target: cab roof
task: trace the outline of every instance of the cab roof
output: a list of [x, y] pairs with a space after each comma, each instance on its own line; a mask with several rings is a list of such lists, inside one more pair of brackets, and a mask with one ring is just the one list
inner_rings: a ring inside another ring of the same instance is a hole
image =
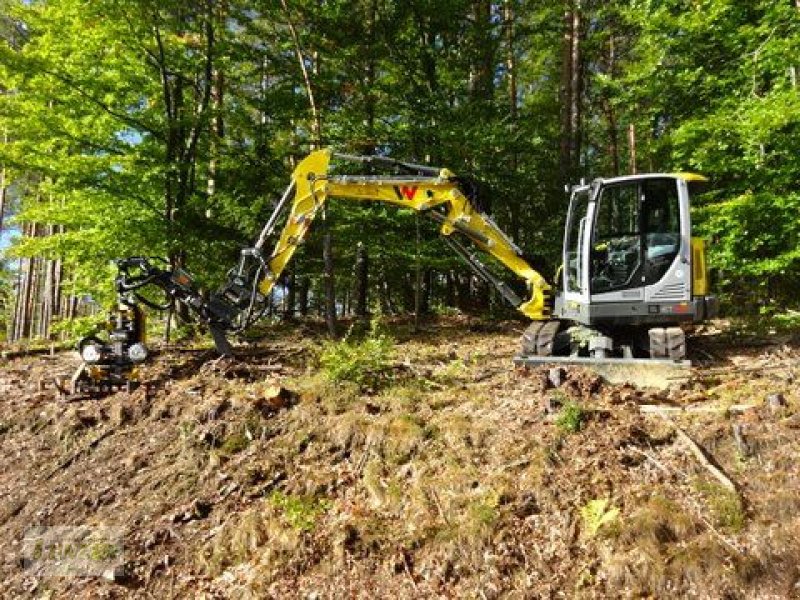
[[571, 187], [571, 191], [584, 191], [595, 185], [606, 185], [629, 182], [656, 179], [673, 179], [686, 181], [688, 183], [704, 183], [710, 180], [706, 177], [697, 173], [687, 172], [676, 172], [674, 173], [645, 173], [607, 178], [596, 178], [590, 183], [582, 183]]
[[675, 179], [680, 179], [689, 182], [707, 182], [708, 178], [700, 174], [689, 172], [678, 172], [674, 173], [646, 173], [631, 175], [620, 176], [611, 178], [598, 178], [593, 181], [605, 184], [609, 184], [641, 180], [670, 178]]

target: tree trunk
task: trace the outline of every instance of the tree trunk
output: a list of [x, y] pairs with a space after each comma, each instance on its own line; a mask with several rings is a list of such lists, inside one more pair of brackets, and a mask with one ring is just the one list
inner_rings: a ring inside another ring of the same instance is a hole
[[637, 172], [636, 141], [636, 136], [635, 125], [631, 123], [628, 129], [629, 157], [629, 166], [630, 174], [636, 174]]
[[7, 324], [6, 331], [6, 338], [8, 342], [13, 342], [15, 341], [17, 305], [19, 301], [19, 290], [21, 289], [22, 281], [22, 271], [21, 268], [17, 270], [16, 280], [14, 288], [16, 291], [13, 301], [13, 308], [10, 312], [10, 317]]
[[613, 106], [608, 99], [603, 99], [603, 110], [605, 114], [607, 123], [608, 146], [607, 151], [611, 161], [611, 167], [612, 175], [617, 176], [620, 174], [619, 144], [616, 114]]
[[[17, 341], [21, 340], [29, 335], [30, 331], [31, 300], [34, 272], [34, 259], [30, 257], [21, 259], [22, 282], [17, 291], [17, 298], [15, 310], [15, 320], [13, 341]], [[23, 236], [28, 236], [35, 237], [36, 233], [36, 224], [29, 225], [25, 224], [22, 232]]]
[[[7, 194], [6, 169], [5, 165], [1, 165], [0, 168], [0, 240], [4, 229], [4, 219], [6, 207]], [[3, 138], [3, 144], [7, 143], [7, 135], [5, 132]]]
[[580, 156], [582, 137], [582, 106], [583, 84], [583, 73], [581, 51], [581, 0], [575, 0], [573, 15], [571, 88], [571, 121], [570, 125], [571, 141], [571, 168], [573, 173], [578, 172], [580, 165]]
[[[607, 123], [608, 145], [608, 153], [611, 160], [612, 174], [617, 177], [620, 173], [619, 144], [619, 138], [616, 112], [610, 97], [607, 96], [602, 99], [602, 108], [606, 118]], [[616, 53], [615, 38], [612, 32], [609, 39], [608, 50], [607, 74], [612, 80], [616, 78]]]
[[69, 297], [68, 304], [67, 317], [69, 320], [73, 319], [77, 317], [78, 299], [76, 296], [71, 294]]
[[[792, 65], [789, 70], [790, 70], [790, 76], [792, 87], [797, 89], [800, 85], [798, 74], [798, 65]], [[794, 3], [796, 8], [800, 11], [800, 0], [795, 0]]]
[[323, 252], [324, 272], [325, 294], [325, 316], [328, 332], [331, 337], [337, 336], [335, 283], [333, 274], [334, 272], [334, 261], [332, 243], [332, 236], [327, 225], [326, 230], [323, 236]]
[[492, 289], [488, 283], [480, 279], [474, 278], [477, 305], [480, 310], [487, 313], [491, 305]]
[[420, 307], [420, 312], [424, 315], [430, 313], [430, 305], [433, 287], [434, 277], [434, 271], [429, 268], [424, 270], [423, 279], [423, 289]]
[[298, 277], [298, 296], [299, 312], [304, 317], [308, 315], [309, 303], [309, 278], [306, 274], [302, 276]]
[[223, 98], [223, 92], [224, 78], [223, 73], [219, 70], [215, 70], [214, 75], [214, 85], [212, 89], [212, 105], [213, 115], [211, 126], [207, 187], [208, 207], [210, 212], [218, 186], [218, 173], [219, 151], [224, 132], [223, 119], [221, 114]]
[[472, 276], [459, 274], [457, 272], [456, 277], [456, 284], [455, 288], [456, 294], [456, 303], [459, 310], [468, 311], [472, 308], [471, 289], [471, 282]]
[[[184, 216], [182, 212], [196, 188], [195, 176], [201, 135], [208, 133], [208, 118], [214, 75], [215, 25], [214, 2], [203, 3], [203, 55], [202, 71], [181, 72], [177, 65], [169, 63], [160, 24], [162, 17], [158, 14], [154, 15], [152, 29], [155, 48], [153, 55], [161, 80], [161, 99], [166, 133], [164, 143], [164, 166], [166, 173], [164, 180], [164, 216], [167, 226], [167, 237], [173, 246], [167, 250], [172, 269], [185, 266], [185, 256], [181, 248], [180, 230], [175, 223]], [[173, 14], [169, 16], [178, 24], [176, 33], [179, 37], [185, 33], [180, 25], [187, 23], [189, 16], [187, 8], [179, 3], [173, 5]], [[182, 317], [188, 317], [188, 309], [178, 304], [177, 309]], [[187, 106], [191, 98], [195, 102]]]
[[6, 206], [7, 191], [6, 180], [6, 172], [4, 166], [0, 170], [0, 237], [1, 239], [4, 227], [4, 221]]
[[564, 182], [570, 181], [578, 170], [580, 163], [581, 133], [582, 121], [581, 117], [582, 105], [583, 81], [581, 47], [581, 0], [568, 0], [564, 16], [564, 34], [562, 50], [561, 94], [562, 116], [562, 124], [560, 158], [560, 168]]
[[26, 269], [26, 264], [28, 259], [19, 259], [19, 268], [17, 280], [17, 285], [15, 289], [15, 294], [13, 315], [11, 333], [9, 337], [9, 341], [14, 342], [18, 341], [21, 336], [20, 332], [22, 319], [24, 298], [25, 294], [25, 288], [27, 284]]
[[562, 180], [566, 182], [571, 180], [570, 167], [571, 163], [570, 138], [571, 109], [572, 105], [571, 93], [572, 67], [573, 21], [573, 11], [572, 0], [566, 0], [566, 6], [563, 19], [563, 27], [564, 33], [562, 43], [562, 56], [560, 89], [561, 121], [560, 158], [559, 162]]
[[[289, 30], [291, 35], [295, 53], [302, 75], [312, 118], [312, 134], [315, 147], [321, 147], [322, 141], [322, 129], [321, 116], [316, 101], [312, 81], [311, 74], [308, 68], [306, 59], [301, 45], [298, 33], [291, 16], [286, 0], [281, 0], [281, 5], [285, 14]], [[318, 53], [313, 53], [315, 74], [318, 74], [319, 64], [319, 58]]]
[[54, 317], [59, 319], [63, 318], [63, 296], [62, 292], [63, 270], [63, 264], [61, 258], [54, 260], [54, 282], [53, 297]]
[[391, 295], [391, 291], [386, 274], [386, 270], [385, 266], [381, 265], [379, 273], [379, 295], [383, 311], [384, 314], [393, 315], [397, 313]]
[[31, 339], [37, 335], [38, 331], [38, 317], [40, 312], [41, 284], [41, 266], [42, 260], [36, 257], [32, 258], [32, 266], [31, 270], [32, 274], [30, 292], [28, 299], [28, 303], [26, 319], [27, 328], [22, 337]]
[[[515, 27], [516, 12], [515, 7], [515, 0], [504, 0], [503, 9], [503, 14], [506, 43], [506, 65], [508, 89], [508, 102], [512, 143], [510, 166], [511, 174], [516, 175], [518, 168], [519, 156], [517, 148], [518, 118], [518, 94]], [[509, 214], [509, 228], [512, 239], [516, 241], [520, 240], [521, 218], [521, 199], [518, 195], [510, 199]]]
[[[514, 0], [504, 0], [504, 24], [506, 40], [506, 63], [508, 87], [508, 96], [509, 114], [513, 126], [516, 126], [518, 114], [518, 103], [517, 74], [515, 48], [516, 44], [515, 37], [515, 13]], [[515, 164], [517, 159], [517, 154], [515, 150], [513, 154]], [[514, 166], [516, 170], [516, 163]]]
[[[224, 101], [224, 87], [225, 79], [224, 74], [217, 61], [212, 61], [214, 67], [211, 74], [211, 121], [209, 145], [209, 161], [207, 185], [208, 205], [208, 211], [210, 212], [218, 185], [218, 168], [220, 147], [224, 136], [224, 124], [222, 112]], [[213, 17], [218, 26], [217, 29], [222, 32], [226, 31], [224, 24], [227, 12], [227, 3], [223, 0]]]
[[446, 273], [445, 296], [445, 302], [446, 306], [451, 307], [456, 306], [456, 284], [454, 275], [452, 270]]
[[48, 339], [52, 311], [53, 261], [42, 259], [41, 264], [43, 275], [43, 282], [41, 292], [41, 307], [38, 322], [38, 336], [44, 339]]
[[470, 67], [470, 90], [473, 100], [481, 102], [490, 102], [493, 94], [494, 80], [494, 41], [492, 37], [492, 3], [488, 0], [473, 0], [472, 7], [475, 32], [475, 58]]
[[355, 275], [355, 288], [354, 292], [355, 300], [355, 316], [360, 319], [366, 319], [368, 306], [368, 253], [366, 247], [362, 242], [358, 242], [356, 250]]
[[[286, 0], [281, 0], [281, 4], [292, 40], [294, 50], [302, 75], [312, 120], [312, 149], [320, 148], [322, 144], [322, 121], [321, 114], [316, 101], [311, 73], [308, 67], [297, 29], [294, 23]], [[327, 211], [323, 208], [323, 254], [325, 293], [325, 316], [329, 335], [336, 337], [336, 310], [334, 266], [331, 231], [327, 219]], [[319, 75], [320, 63], [319, 54], [315, 51], [312, 55], [313, 75]]]
[[295, 313], [297, 280], [294, 269], [291, 269], [286, 276], [286, 284], [285, 303], [284, 318], [288, 320], [293, 320]]
[[366, 129], [366, 139], [361, 150], [366, 154], [370, 155], [374, 153], [375, 145], [375, 133], [374, 129], [376, 114], [376, 95], [375, 90], [376, 68], [375, 39], [375, 26], [377, 15], [377, 0], [369, 0], [366, 18], [366, 45], [367, 61], [365, 68], [366, 91], [364, 100]]
[[415, 245], [416, 249], [415, 258], [415, 274], [414, 297], [414, 320], [413, 325], [414, 331], [418, 331], [420, 327], [420, 323], [422, 302], [422, 269], [420, 252], [421, 238], [419, 213], [415, 213], [415, 224], [416, 228]]

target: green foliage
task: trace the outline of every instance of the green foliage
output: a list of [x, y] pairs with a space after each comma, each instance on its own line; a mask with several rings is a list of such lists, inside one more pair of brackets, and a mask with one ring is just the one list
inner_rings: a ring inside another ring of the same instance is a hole
[[13, 305], [12, 274], [6, 266], [4, 262], [0, 261], [0, 342], [5, 341], [8, 326]]
[[716, 525], [733, 533], [738, 533], [743, 529], [746, 523], [746, 514], [739, 494], [718, 484], [699, 480], [695, 482], [695, 488], [703, 495], [711, 510]]
[[640, 135], [639, 151], [645, 144], [653, 162], [668, 170], [697, 170], [712, 177], [712, 192], [701, 199], [694, 219], [702, 235], [711, 240], [710, 261], [717, 274], [716, 291], [723, 292], [732, 311], [753, 312], [760, 306], [796, 307], [800, 284], [799, 253], [800, 223], [796, 217], [800, 202], [793, 175], [800, 167], [800, 99], [796, 56], [800, 43], [800, 12], [790, 3], [761, 2], [733, 3], [726, 0], [706, 0], [702, 10], [686, 10], [685, 2], [672, 1], [631, 5], [620, 12], [632, 36], [622, 79], [626, 85], [617, 92], [640, 117], [631, 117]]
[[[581, 3], [580, 71], [575, 160], [565, 165], [561, 150], [569, 143], [568, 72], [564, 72], [564, 7], [557, 3], [476, 3], [463, 0], [433, 0], [425, 3], [319, 2], [296, 0], [285, 11], [280, 3], [113, 0], [2, 1], [0, 81], [0, 162], [20, 201], [16, 224], [37, 229], [14, 244], [13, 255], [61, 259], [65, 294], [90, 294], [103, 305], [112, 298], [110, 259], [133, 254], [182, 256], [203, 287], [213, 288], [259, 228], [285, 186], [292, 163], [320, 141], [348, 152], [387, 155], [444, 166], [483, 183], [479, 200], [491, 205], [492, 218], [525, 250], [548, 259], [547, 278], [559, 260], [565, 209], [563, 186], [569, 179], [647, 171], [699, 170], [712, 177], [711, 193], [698, 201], [694, 223], [713, 241], [709, 256], [729, 303], [748, 310], [744, 296], [760, 307], [797, 308], [800, 288], [797, 174], [800, 169], [800, 13], [791, 2], [708, 0], [689, 8], [684, 1]], [[413, 310], [417, 263], [429, 281], [430, 305], [448, 315], [454, 302], [463, 309], [484, 292], [458, 288], [466, 272], [436, 234], [436, 225], [383, 205], [334, 202], [328, 207], [336, 264], [336, 293], [340, 300], [353, 290], [355, 249], [362, 242], [369, 252], [371, 290], [390, 311]], [[292, 266], [310, 284], [312, 312], [324, 299], [320, 236], [314, 229]], [[317, 128], [288, 20], [293, 22], [322, 129]], [[364, 172], [362, 164], [343, 171]]]
[[555, 422], [558, 429], [565, 433], [576, 433], [582, 429], [586, 414], [580, 405], [573, 401], [569, 401], [563, 405]]
[[227, 457], [238, 453], [246, 449], [250, 443], [250, 439], [244, 431], [238, 431], [227, 436], [219, 448], [220, 454]]
[[283, 518], [291, 528], [301, 532], [308, 532], [313, 531], [317, 521], [322, 515], [330, 509], [331, 505], [328, 500], [309, 496], [294, 496], [285, 494], [279, 491], [274, 491], [269, 498], [269, 503], [281, 511]]
[[760, 306], [775, 306], [777, 300], [782, 304], [800, 290], [798, 271], [800, 264], [800, 233], [797, 226], [797, 215], [800, 210], [800, 194], [781, 195], [768, 192], [753, 193], [747, 192], [737, 197], [710, 205], [697, 212], [703, 223], [702, 231], [708, 238], [716, 241], [710, 247], [709, 257], [718, 274], [717, 282], [729, 301], [745, 314], [757, 313]]
[[786, 311], [788, 312], [772, 315], [771, 320], [776, 330], [781, 331], [796, 331], [800, 330], [800, 312], [796, 311]]
[[98, 315], [74, 318], [74, 319], [58, 321], [51, 326], [51, 334], [61, 336], [68, 342], [73, 343], [86, 336], [97, 332], [101, 330], [107, 320], [107, 316], [100, 314]]
[[376, 384], [386, 373], [390, 366], [394, 341], [389, 335], [381, 330], [379, 318], [372, 319], [368, 334], [361, 339], [354, 339], [349, 333], [342, 341], [329, 341], [324, 344], [320, 358], [320, 363], [326, 376], [334, 381], [349, 381], [363, 386]]
[[586, 531], [590, 537], [595, 537], [602, 528], [607, 528], [616, 522], [619, 516], [620, 512], [619, 508], [613, 506], [608, 499], [595, 499], [590, 501], [580, 509], [580, 513], [583, 520], [584, 531]]

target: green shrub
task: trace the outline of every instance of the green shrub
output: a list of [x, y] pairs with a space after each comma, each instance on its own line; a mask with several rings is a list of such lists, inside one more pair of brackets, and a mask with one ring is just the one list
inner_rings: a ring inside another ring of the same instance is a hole
[[334, 381], [351, 381], [361, 385], [374, 385], [383, 377], [389, 369], [394, 341], [390, 336], [380, 330], [378, 318], [372, 320], [368, 334], [362, 339], [353, 339], [351, 330], [342, 341], [333, 341], [325, 343], [320, 357], [320, 362], [323, 370], [327, 377]]
[[585, 414], [580, 405], [572, 401], [568, 401], [562, 408], [556, 420], [556, 426], [561, 430], [567, 433], [576, 433], [582, 429], [585, 418]]

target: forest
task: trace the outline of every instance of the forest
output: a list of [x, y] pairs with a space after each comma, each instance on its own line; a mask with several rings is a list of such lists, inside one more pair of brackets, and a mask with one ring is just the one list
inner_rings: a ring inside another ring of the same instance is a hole
[[[795, 598], [800, 592], [800, 206], [800, 0], [0, 0], [0, 522], [0, 597], [26, 598], [724, 598], [732, 600]], [[254, 247], [295, 171], [306, 211], [292, 212], [272, 255], [246, 254], [257, 266], [236, 282], [241, 249]], [[396, 179], [355, 179], [352, 175], [397, 175], [386, 159], [444, 168], [406, 195]], [[327, 156], [323, 149], [371, 158], [315, 179], [301, 166]], [[470, 272], [441, 223], [485, 251], [488, 271]], [[140, 312], [153, 281], [185, 302]], [[530, 283], [523, 320], [501, 301], [517, 294], [509, 270]], [[571, 185], [629, 175], [604, 187], [579, 185], [583, 212], [569, 210]], [[385, 202], [347, 202], [348, 183], [382, 190], [360, 195]], [[143, 264], [161, 266], [127, 289]], [[273, 267], [299, 247], [279, 279]], [[577, 251], [564, 241], [577, 228]], [[317, 212], [317, 191], [331, 200]]]
[[[709, 244], [716, 289], [732, 313], [771, 314], [797, 308], [800, 193], [795, 186], [800, 165], [800, 4], [795, 0], [659, 0], [539, 2], [535, 0], [307, 1], [2, 0], [0, 7], [0, 227], [3, 250], [0, 307], [7, 339], [50, 338], [112, 299], [113, 259], [131, 255], [164, 256], [213, 288], [257, 233], [286, 184], [293, 165], [315, 147], [331, 146], [342, 152], [384, 156], [445, 167], [483, 182], [495, 221], [526, 251], [544, 256], [554, 271], [559, 257], [566, 204], [565, 185], [597, 177], [642, 172], [696, 171], [712, 179], [710, 189], [695, 205], [692, 217]], [[358, 315], [378, 306], [386, 313], [500, 309], [498, 300], [442, 245], [432, 225], [405, 210], [334, 202], [275, 295], [275, 313]]]

